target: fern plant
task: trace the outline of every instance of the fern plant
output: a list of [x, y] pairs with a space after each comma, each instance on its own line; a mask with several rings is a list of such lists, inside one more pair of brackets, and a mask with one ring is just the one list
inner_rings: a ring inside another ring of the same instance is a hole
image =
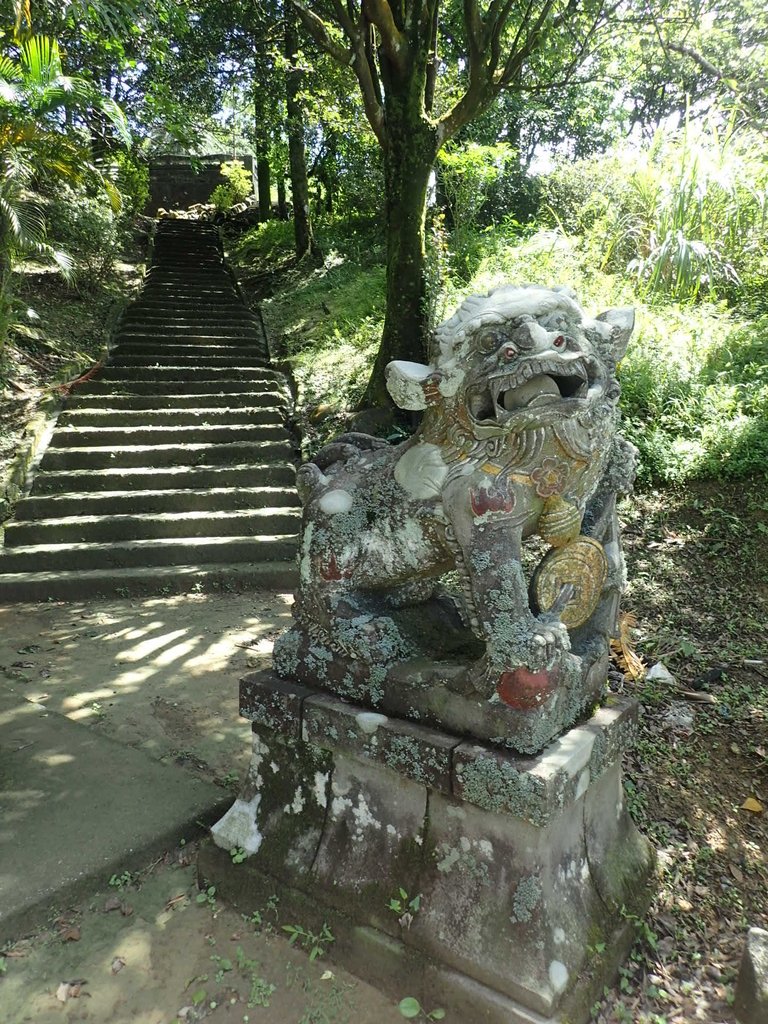
[[97, 109], [111, 124], [122, 141], [131, 141], [124, 116], [113, 100], [101, 96], [91, 84], [81, 79], [64, 75], [58, 42], [43, 36], [32, 36], [12, 45], [11, 51], [0, 55], [0, 354], [4, 345], [13, 309], [11, 282], [13, 269], [20, 259], [30, 256], [51, 260], [66, 275], [72, 272], [72, 258], [47, 242], [44, 189], [53, 190], [59, 181], [78, 186], [89, 183], [99, 188], [116, 211], [120, 206], [120, 195], [113, 182], [102, 173], [92, 160], [89, 148], [63, 115]]

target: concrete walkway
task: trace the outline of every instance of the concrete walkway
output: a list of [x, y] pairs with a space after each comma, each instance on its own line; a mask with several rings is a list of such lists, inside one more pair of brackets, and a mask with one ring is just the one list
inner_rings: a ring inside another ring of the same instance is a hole
[[0, 605], [0, 945], [53, 918], [78, 898], [106, 885], [111, 875], [142, 867], [183, 838], [190, 839], [228, 807], [250, 756], [250, 726], [238, 717], [237, 681], [246, 670], [266, 664], [275, 634], [289, 622], [290, 594], [267, 592], [237, 596], [202, 595], [157, 599]]
[[295, 488], [294, 444], [285, 422], [291, 399], [285, 377], [270, 367], [266, 340], [260, 321], [242, 302], [223, 260], [216, 228], [195, 221], [165, 220], [158, 225], [152, 266], [140, 297], [127, 309], [105, 367], [75, 386], [55, 426], [28, 494], [5, 527], [4, 549], [0, 553], [0, 600], [26, 600], [241, 588], [273, 584], [291, 588], [300, 512]]

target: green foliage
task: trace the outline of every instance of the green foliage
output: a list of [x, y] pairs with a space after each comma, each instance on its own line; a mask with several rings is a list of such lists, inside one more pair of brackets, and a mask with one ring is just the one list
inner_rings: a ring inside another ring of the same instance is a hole
[[641, 452], [641, 475], [646, 481], [683, 479], [690, 476], [734, 478], [768, 473], [768, 373], [764, 356], [768, 349], [768, 316], [748, 325], [721, 311], [705, 307], [695, 317], [690, 309], [684, 317], [675, 308], [663, 310], [656, 307], [646, 310], [637, 340], [632, 343], [620, 370], [625, 431]]
[[507, 167], [513, 161], [514, 153], [507, 144], [483, 145], [471, 143], [465, 145], [446, 148], [439, 154], [437, 163], [439, 179], [451, 212], [453, 228], [452, 234], [453, 266], [458, 276], [465, 280], [475, 268], [482, 252], [482, 245], [475, 229], [479, 226], [479, 214], [486, 200], [502, 178]]
[[562, 166], [542, 180], [544, 214], [565, 231], [583, 235], [602, 269], [634, 274], [641, 294], [647, 297], [667, 296], [682, 302], [705, 298], [735, 298], [745, 290], [763, 291], [768, 277], [768, 161], [759, 137], [735, 134], [730, 128], [721, 134], [713, 124], [707, 129], [690, 124], [672, 137], [658, 132], [651, 146], [639, 153], [635, 148]]
[[407, 1019], [418, 1019], [424, 1021], [437, 1021], [445, 1019], [446, 1011], [440, 1007], [428, 1012], [424, 1009], [416, 998], [412, 997], [404, 997], [398, 1005], [398, 1009], [401, 1015]]
[[76, 128], [70, 127], [75, 115], [97, 111], [104, 123], [111, 125], [125, 143], [130, 141], [124, 116], [111, 99], [103, 98], [87, 80], [64, 75], [58, 42], [45, 36], [30, 36], [8, 52], [0, 53], [0, 353], [13, 315], [12, 271], [20, 260], [32, 256], [54, 262], [65, 275], [72, 270], [72, 258], [47, 242], [45, 196], [56, 192], [64, 183], [75, 189], [97, 188], [114, 211], [120, 208], [120, 196], [112, 182], [101, 173], [92, 160], [90, 150]]
[[48, 201], [45, 207], [48, 237], [69, 254], [72, 260], [71, 279], [80, 292], [92, 291], [106, 279], [112, 271], [123, 239], [119, 222], [112, 209], [100, 198], [62, 185], [55, 198]]
[[391, 898], [387, 904], [387, 908], [400, 918], [407, 914], [412, 917], [417, 913], [420, 908], [421, 900], [421, 893], [411, 898], [404, 888], [399, 888], [397, 895]]
[[253, 193], [253, 185], [252, 176], [239, 159], [221, 163], [220, 172], [226, 181], [216, 186], [210, 196], [210, 202], [214, 204], [219, 211], [224, 212], [229, 210], [236, 204], [242, 202]]
[[130, 223], [143, 213], [149, 200], [149, 169], [146, 163], [123, 151], [118, 151], [115, 155], [117, 166], [117, 174], [116, 183], [123, 200], [122, 209], [122, 216], [125, 222]]
[[316, 933], [298, 924], [288, 925], [283, 925], [281, 929], [288, 934], [290, 946], [297, 944], [308, 953], [311, 962], [324, 954], [335, 939], [327, 924], [323, 923], [320, 932]]
[[113, 874], [110, 878], [108, 883], [110, 887], [116, 888], [120, 892], [136, 883], [139, 877], [138, 873], [125, 871], [120, 874]]
[[196, 894], [196, 903], [203, 905], [207, 905], [214, 910], [216, 906], [216, 886], [210, 885]]
[[294, 249], [293, 224], [287, 221], [269, 220], [248, 231], [235, 243], [233, 251], [234, 257], [240, 264], [248, 266], [274, 265], [291, 256]]

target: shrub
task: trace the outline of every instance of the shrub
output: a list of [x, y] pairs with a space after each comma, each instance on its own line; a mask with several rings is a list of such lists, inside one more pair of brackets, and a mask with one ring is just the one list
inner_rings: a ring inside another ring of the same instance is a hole
[[768, 165], [760, 139], [688, 125], [671, 138], [658, 133], [652, 145], [644, 151], [628, 150], [559, 167], [542, 181], [542, 215], [568, 232], [581, 234], [603, 270], [628, 271], [636, 277], [640, 293], [649, 296], [665, 295], [681, 301], [707, 298], [737, 300], [744, 290], [762, 291], [768, 278]]
[[46, 214], [48, 236], [52, 243], [66, 251], [73, 260], [72, 276], [75, 287], [81, 291], [93, 290], [111, 274], [123, 239], [118, 218], [104, 196], [97, 197], [62, 186], [56, 197], [48, 200]]
[[220, 173], [226, 180], [215, 187], [210, 197], [210, 202], [214, 204], [219, 212], [225, 212], [232, 208], [236, 203], [242, 202], [253, 193], [253, 182], [251, 174], [239, 159], [221, 163]]
[[445, 196], [451, 213], [453, 262], [455, 271], [462, 279], [467, 279], [475, 268], [482, 252], [482, 246], [478, 238], [479, 214], [491, 191], [497, 187], [514, 155], [513, 150], [505, 143], [488, 146], [471, 143], [463, 146], [444, 149], [438, 156], [437, 169], [440, 185]]
[[145, 211], [149, 200], [149, 169], [147, 164], [135, 158], [128, 153], [121, 151], [116, 154], [117, 172], [116, 184], [123, 200], [121, 216], [124, 221], [129, 224]]

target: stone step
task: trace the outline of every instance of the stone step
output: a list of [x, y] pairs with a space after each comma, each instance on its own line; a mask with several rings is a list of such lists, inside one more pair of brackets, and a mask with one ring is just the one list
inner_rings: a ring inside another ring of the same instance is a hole
[[62, 495], [69, 491], [95, 493], [124, 489], [132, 492], [168, 490], [180, 491], [209, 489], [263, 487], [293, 489], [295, 484], [295, 466], [290, 462], [276, 462], [270, 463], [242, 463], [230, 465], [202, 465], [194, 467], [179, 465], [147, 466], [39, 472], [34, 479], [31, 490], [32, 496]]
[[144, 336], [169, 338], [176, 337], [180, 339], [198, 335], [242, 337], [262, 337], [261, 327], [252, 322], [223, 322], [220, 318], [212, 317], [205, 321], [198, 317], [183, 324], [172, 322], [137, 320], [121, 323], [117, 332], [121, 336], [134, 334]]
[[200, 538], [284, 536], [297, 534], [301, 518], [299, 510], [285, 507], [273, 508], [258, 507], [232, 510], [217, 510], [214, 516], [208, 509], [171, 512], [90, 515], [78, 515], [32, 521], [15, 519], [5, 525], [5, 550], [10, 551], [25, 546], [42, 545], [123, 542], [134, 540], [151, 540], [171, 538]]
[[243, 311], [232, 310], [214, 315], [190, 316], [172, 310], [165, 312], [153, 312], [138, 310], [127, 311], [120, 320], [122, 326], [131, 326], [145, 324], [152, 327], [163, 326], [185, 330], [209, 325], [214, 327], [223, 326], [261, 329], [260, 320], [243, 308]]
[[170, 341], [158, 339], [144, 341], [120, 340], [111, 351], [110, 355], [116, 354], [123, 355], [145, 356], [150, 357], [157, 354], [172, 356], [186, 357], [227, 356], [240, 357], [250, 355], [262, 356], [263, 347], [251, 339], [231, 339], [227, 338], [220, 341], [188, 344], [177, 339]]
[[223, 283], [195, 284], [173, 284], [147, 283], [142, 291], [142, 297], [161, 298], [170, 302], [177, 297], [214, 298], [219, 297], [228, 301], [242, 304], [232, 284]]
[[78, 396], [93, 397], [103, 395], [116, 397], [150, 396], [170, 402], [183, 398], [205, 397], [206, 404], [210, 396], [226, 397], [232, 395], [248, 394], [252, 395], [259, 394], [272, 395], [276, 393], [287, 394], [284, 375], [277, 374], [275, 378], [262, 380], [218, 379], [191, 380], [183, 377], [177, 380], [157, 379], [132, 380], [129, 374], [118, 380], [103, 380], [98, 378], [83, 382], [72, 387], [69, 401]]
[[[229, 511], [262, 508], [278, 509], [299, 507], [298, 495], [293, 487], [242, 486], [157, 490], [128, 489], [130, 481], [125, 480], [126, 488], [120, 490], [80, 491], [70, 488], [63, 494], [32, 495], [21, 500], [16, 506], [15, 517], [22, 521], [68, 517], [75, 515], [118, 515], [174, 512]], [[112, 480], [116, 488], [120, 481]]]
[[247, 382], [251, 383], [257, 381], [274, 382], [285, 378], [276, 371], [265, 368], [206, 367], [182, 366], [142, 367], [128, 366], [124, 367], [107, 365], [100, 373], [99, 380], [106, 382], [116, 382], [129, 381], [133, 382], [164, 383], [168, 381], [187, 382], [203, 381], [213, 383], [228, 381]]
[[78, 410], [131, 411], [145, 410], [149, 411], [210, 409], [215, 408], [233, 408], [236, 404], [239, 409], [274, 408], [284, 412], [291, 404], [286, 391], [276, 390], [253, 391], [239, 390], [221, 394], [204, 392], [195, 394], [132, 394], [118, 393], [106, 388], [97, 391], [93, 390], [87, 392], [79, 388], [73, 390], [67, 400], [66, 409], [70, 411]]
[[180, 537], [98, 543], [78, 543], [45, 544], [6, 548], [0, 554], [0, 574], [11, 574], [28, 572], [75, 571], [167, 565], [192, 565], [228, 562], [285, 561], [294, 558], [298, 545], [294, 535], [266, 535], [255, 537], [248, 535], [217, 537]]
[[117, 428], [121, 426], [141, 427], [146, 426], [182, 426], [226, 424], [283, 424], [282, 410], [277, 406], [204, 407], [200, 406], [186, 409], [107, 409], [102, 401], [95, 409], [67, 409], [58, 416], [57, 427], [108, 427]]
[[145, 292], [142, 292], [133, 307], [137, 309], [149, 309], [169, 313], [181, 312], [187, 314], [194, 312], [218, 311], [223, 312], [237, 312], [246, 308], [240, 299], [234, 294], [226, 296], [201, 296], [194, 294], [175, 296], [172, 302], [168, 297]]
[[232, 278], [223, 265], [219, 264], [218, 268], [199, 271], [188, 267], [183, 270], [173, 270], [156, 267], [148, 273], [145, 279], [145, 284], [172, 285], [201, 285], [205, 287], [212, 284], [219, 285], [226, 285], [236, 291], [235, 284]]
[[192, 467], [212, 465], [239, 465], [249, 462], [257, 464], [268, 462], [291, 462], [295, 455], [292, 445], [284, 441], [261, 441], [263, 442], [166, 444], [120, 446], [119, 450], [101, 447], [83, 447], [57, 448], [49, 446], [42, 458], [40, 468], [46, 471], [140, 467], [157, 467], [178, 465]]
[[207, 367], [216, 368], [231, 368], [238, 371], [268, 367], [270, 362], [262, 356], [251, 354], [244, 345], [240, 354], [195, 354], [179, 353], [174, 350], [168, 354], [149, 353], [141, 354], [128, 352], [124, 353], [120, 347], [113, 350], [110, 354], [108, 367], [135, 367], [156, 369], [162, 367], [183, 367], [187, 365], [191, 368], [198, 369]]
[[205, 444], [258, 441], [288, 441], [291, 435], [281, 423], [237, 424], [154, 425], [105, 427], [77, 426], [56, 428], [51, 440], [52, 448], [90, 448], [110, 446], [117, 456], [122, 446], [186, 444], [192, 443]]
[[271, 588], [290, 594], [297, 585], [298, 571], [294, 560], [235, 564], [228, 562], [204, 564], [97, 569], [82, 571], [43, 571], [0, 574], [0, 603], [29, 601], [72, 600], [88, 597], [135, 597], [159, 594], [166, 596], [170, 594], [232, 592]]

